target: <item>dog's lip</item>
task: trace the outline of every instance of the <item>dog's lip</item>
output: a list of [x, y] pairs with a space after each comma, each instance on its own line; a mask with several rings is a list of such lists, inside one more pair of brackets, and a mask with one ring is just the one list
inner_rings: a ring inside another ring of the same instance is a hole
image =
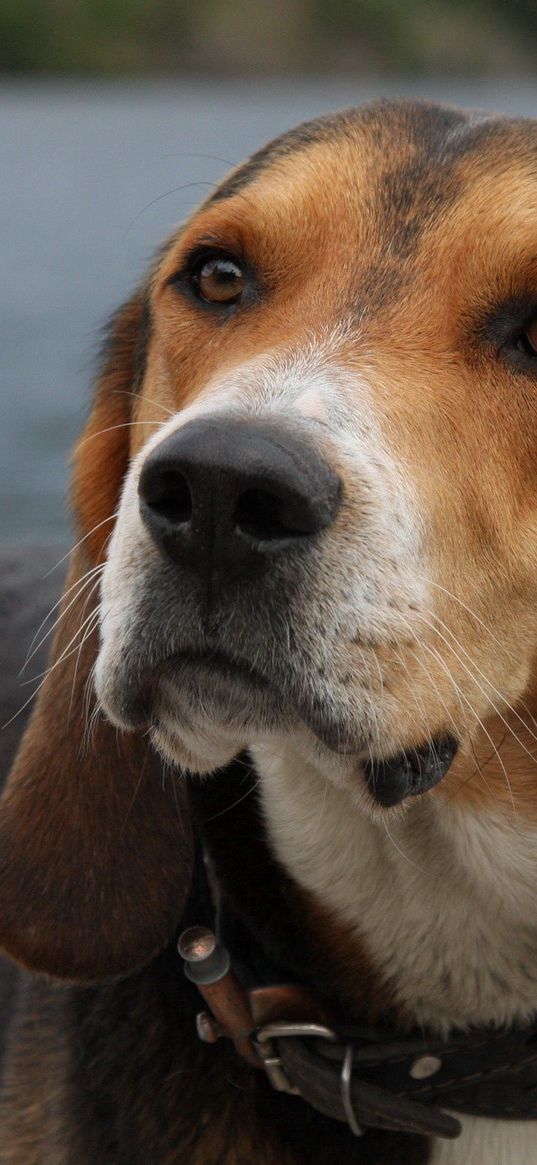
[[[158, 678], [165, 677], [169, 670], [172, 681], [174, 668], [183, 664], [195, 666], [200, 665], [212, 671], [216, 668], [222, 678], [237, 679], [250, 687], [254, 684], [259, 692], [275, 691], [275, 681], [269, 678], [248, 662], [229, 655], [220, 649], [184, 650], [170, 654], [158, 667]], [[354, 738], [350, 740], [340, 724], [324, 723], [312, 715], [308, 715], [308, 710], [298, 705], [289, 693], [289, 701], [292, 702], [298, 716], [327, 750], [343, 757], [358, 757], [361, 753], [361, 748]]]
[[155, 694], [159, 681], [168, 679], [172, 682], [177, 678], [174, 673], [184, 667], [201, 667], [218, 673], [221, 679], [237, 680], [250, 687], [255, 686], [258, 692], [268, 692], [273, 685], [258, 669], [243, 660], [239, 660], [218, 649], [205, 648], [199, 649], [186, 647], [175, 651], [164, 656], [151, 666], [147, 666], [129, 692], [128, 700], [122, 702], [122, 711], [125, 717], [133, 727], [149, 727], [154, 723], [153, 708]]
[[395, 806], [410, 796], [420, 795], [434, 787], [445, 775], [450, 767], [458, 748], [458, 742], [452, 734], [443, 734], [427, 741], [423, 744], [406, 752], [401, 752], [388, 759], [369, 762], [364, 766], [364, 773], [368, 790], [377, 804], [386, 808]]
[[208, 668], [213, 671], [217, 670], [223, 678], [238, 678], [250, 685], [254, 683], [257, 687], [267, 690], [272, 686], [268, 678], [261, 673], [258, 669], [245, 660], [235, 658], [219, 649], [212, 649], [208, 648], [204, 650], [186, 649], [176, 651], [163, 658], [152, 673], [152, 682], [165, 677], [170, 673], [172, 679], [174, 669], [185, 665], [194, 667], [199, 666]]
[[[327, 751], [358, 766], [372, 799], [382, 808], [390, 808], [399, 804], [408, 797], [423, 793], [438, 783], [449, 769], [459, 744], [452, 735], [440, 735], [419, 746], [383, 759], [365, 760], [367, 742], [330, 720], [326, 721], [295, 705], [296, 715]], [[122, 702], [118, 719], [125, 728], [138, 729], [156, 727], [159, 719], [154, 701], [159, 682], [168, 679], [172, 685], [177, 679], [181, 668], [201, 668], [208, 672], [217, 672], [222, 681], [236, 681], [250, 689], [254, 686], [259, 697], [276, 691], [276, 684], [249, 662], [215, 648], [184, 647], [169, 653], [148, 669]]]
[[341, 727], [333, 724], [325, 725], [313, 718], [309, 718], [303, 715], [304, 721], [323, 746], [331, 753], [344, 758], [358, 758], [363, 754], [365, 743], [361, 744], [355, 737], [351, 740], [347, 738]]
[[[147, 723], [151, 723], [151, 705], [159, 681], [168, 679], [172, 685], [177, 679], [177, 674], [182, 667], [193, 668], [200, 667], [212, 673], [216, 671], [221, 679], [239, 682], [250, 689], [254, 687], [258, 696], [277, 691], [277, 683], [249, 662], [215, 648], [183, 648], [174, 651], [159, 661], [144, 678], [138, 703], [144, 708]], [[357, 758], [362, 754], [363, 746], [342, 729], [341, 725], [323, 721], [296, 703], [289, 692], [289, 703], [293, 705], [296, 714], [327, 750], [342, 757]]]

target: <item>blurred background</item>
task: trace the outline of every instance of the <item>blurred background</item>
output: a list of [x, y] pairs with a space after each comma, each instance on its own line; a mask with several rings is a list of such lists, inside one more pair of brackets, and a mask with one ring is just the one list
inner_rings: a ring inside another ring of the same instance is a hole
[[86, 413], [100, 325], [139, 279], [157, 243], [201, 200], [228, 169], [269, 138], [305, 118], [381, 95], [413, 95], [537, 117], [537, 0], [341, 0], [0, 0], [0, 212], [2, 243], [0, 273], [1, 422], [0, 427], [0, 538], [6, 541], [61, 539], [68, 536], [66, 497], [68, 451]]

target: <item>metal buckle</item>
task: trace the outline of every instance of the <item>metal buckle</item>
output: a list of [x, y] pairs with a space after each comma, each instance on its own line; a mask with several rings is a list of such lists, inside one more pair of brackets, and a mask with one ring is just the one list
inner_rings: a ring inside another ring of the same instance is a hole
[[327, 1040], [331, 1042], [337, 1042], [338, 1037], [331, 1029], [323, 1025], [314, 1023], [281, 1021], [267, 1024], [257, 1029], [253, 1041], [257, 1052], [272, 1086], [275, 1090], [300, 1095], [300, 1090], [292, 1084], [284, 1069], [280, 1058], [277, 1053], [274, 1041], [279, 1038], [308, 1036]]
[[[253, 1043], [272, 1086], [275, 1090], [300, 1096], [300, 1090], [292, 1082], [285, 1071], [275, 1046], [275, 1041], [280, 1038], [291, 1037], [305, 1037], [321, 1038], [333, 1043], [340, 1042], [336, 1033], [326, 1026], [314, 1023], [287, 1022], [283, 1021], [264, 1025], [256, 1031]], [[354, 1136], [362, 1136], [364, 1131], [358, 1123], [353, 1108], [351, 1092], [352, 1069], [354, 1050], [352, 1044], [347, 1044], [343, 1058], [341, 1076], [341, 1099], [348, 1125]]]
[[356, 1119], [353, 1107], [351, 1091], [352, 1073], [352, 1069], [354, 1053], [354, 1049], [352, 1044], [347, 1044], [345, 1052], [340, 1079], [342, 1103], [350, 1130], [356, 1136], [362, 1136], [365, 1130], [359, 1125]]

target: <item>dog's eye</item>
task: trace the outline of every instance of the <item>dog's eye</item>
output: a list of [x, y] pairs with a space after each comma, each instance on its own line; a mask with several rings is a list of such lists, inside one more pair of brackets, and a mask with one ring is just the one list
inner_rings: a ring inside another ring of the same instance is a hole
[[494, 347], [496, 354], [514, 371], [534, 377], [537, 373], [537, 297], [532, 293], [527, 296], [521, 296], [501, 304], [486, 322], [486, 335]]
[[516, 349], [531, 358], [537, 358], [537, 318], [531, 322], [532, 323], [519, 334], [515, 342]]
[[213, 256], [199, 261], [192, 271], [190, 276], [191, 286], [199, 298], [208, 303], [227, 305], [237, 303], [240, 299], [245, 288], [246, 279], [244, 274], [237, 262], [230, 257], [222, 256]]

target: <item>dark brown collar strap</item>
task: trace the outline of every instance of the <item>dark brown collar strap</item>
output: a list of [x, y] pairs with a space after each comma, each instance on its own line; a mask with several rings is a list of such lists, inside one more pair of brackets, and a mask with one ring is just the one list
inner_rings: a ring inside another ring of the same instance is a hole
[[[536, 1022], [522, 1029], [473, 1031], [452, 1036], [448, 1039], [414, 1036], [398, 1037], [388, 1033], [357, 1028], [337, 1029], [337, 1041], [280, 1038], [275, 1040], [284, 1071], [306, 1100], [325, 1114], [350, 1123], [351, 1111], [357, 1125], [448, 1137], [458, 1136], [460, 1123], [442, 1110], [500, 1119], [537, 1119], [537, 1026]], [[349, 1084], [345, 1093], [342, 1075], [346, 1059]]]
[[343, 1025], [335, 1022], [316, 993], [300, 986], [260, 987], [247, 992], [232, 970], [229, 954], [206, 928], [197, 927], [183, 933], [178, 944], [188, 978], [197, 985], [209, 1009], [197, 1016], [198, 1035], [208, 1043], [226, 1035], [233, 1040], [238, 1052], [255, 1068], [264, 1068], [274, 1089], [296, 1094], [326, 1116], [346, 1123], [357, 1136], [368, 1128], [453, 1138], [461, 1132], [460, 1122], [444, 1110], [498, 1119], [537, 1119], [537, 1020], [522, 1028], [474, 1030], [445, 1037], [400, 1034], [385, 1029]]

